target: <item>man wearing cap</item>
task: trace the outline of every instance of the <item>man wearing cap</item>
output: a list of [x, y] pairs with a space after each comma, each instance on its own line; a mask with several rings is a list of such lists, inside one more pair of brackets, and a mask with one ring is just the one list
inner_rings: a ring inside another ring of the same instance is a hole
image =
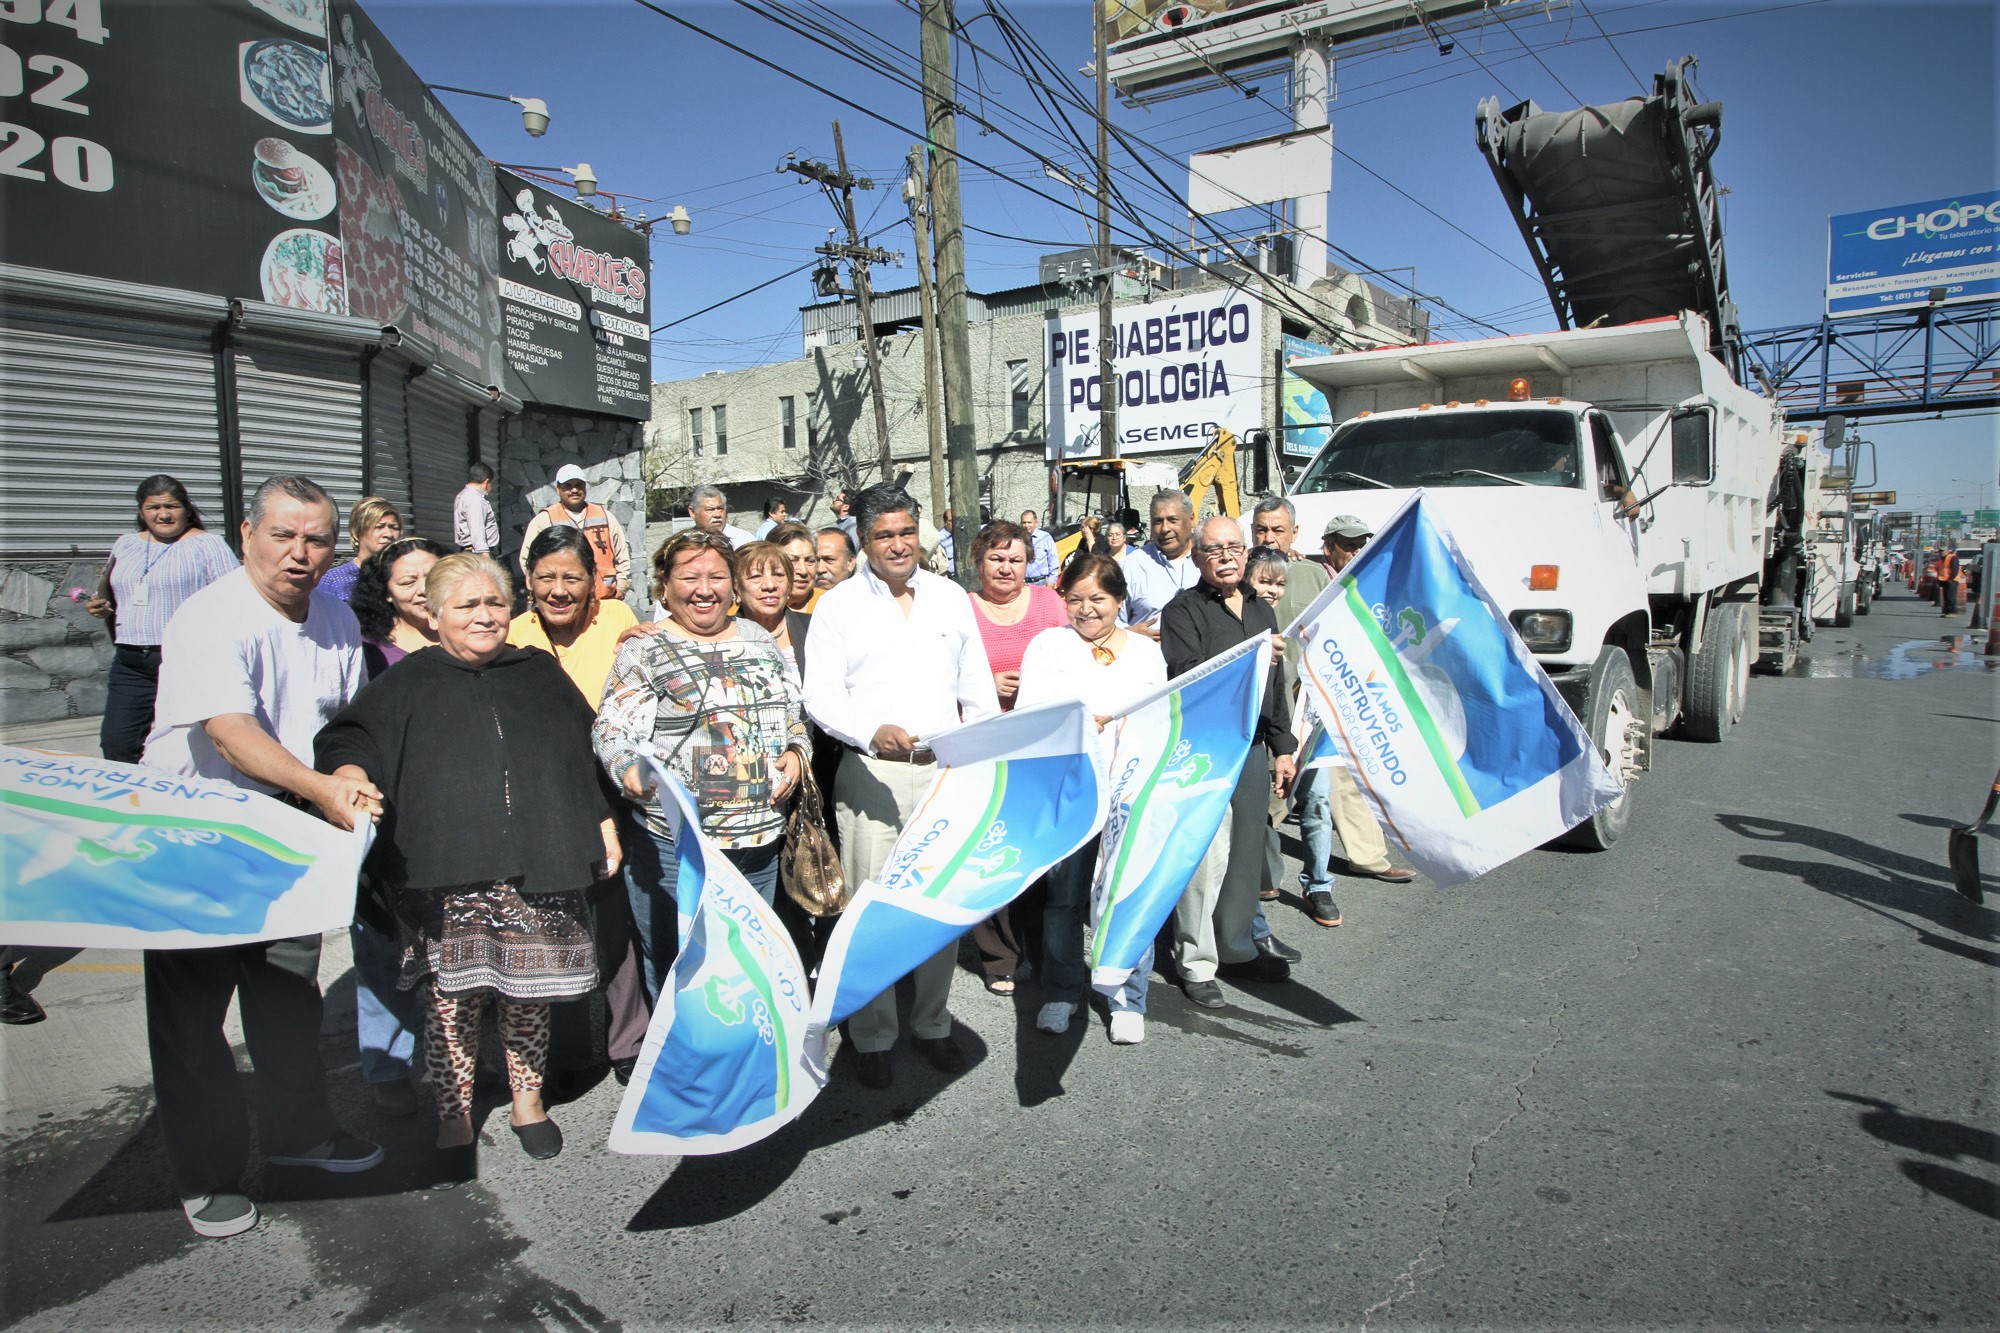
[[587, 501], [587, 479], [581, 467], [568, 463], [558, 470], [555, 481], [559, 500], [534, 516], [524, 530], [519, 557], [524, 577], [527, 571], [529, 552], [536, 538], [553, 524], [560, 523], [579, 528], [592, 547], [598, 578], [598, 595], [604, 600], [622, 600], [630, 587], [631, 563], [629, 545], [623, 529], [602, 506]]
[[[1391, 865], [1381, 829], [1348, 768], [1336, 765], [1327, 770], [1330, 785], [1328, 796], [1333, 823], [1347, 857], [1346, 873], [1394, 884], [1407, 883], [1415, 878], [1414, 872]], [[1355, 515], [1335, 515], [1322, 532], [1322, 547], [1326, 564], [1337, 577], [1373, 537], [1372, 526]], [[1308, 893], [1309, 912], [1318, 924], [1333, 926], [1340, 924], [1340, 914], [1328, 893], [1324, 905]], [[1324, 920], [1322, 908], [1333, 918]]]

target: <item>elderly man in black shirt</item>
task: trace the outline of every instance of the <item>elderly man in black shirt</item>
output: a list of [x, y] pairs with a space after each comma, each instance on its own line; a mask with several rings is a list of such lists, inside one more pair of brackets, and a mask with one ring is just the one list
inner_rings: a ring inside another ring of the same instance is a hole
[[1259, 942], [1255, 931], [1268, 799], [1265, 776], [1274, 773], [1273, 789], [1283, 797], [1293, 781], [1296, 742], [1287, 729], [1281, 671], [1282, 647], [1273, 610], [1241, 584], [1247, 553], [1240, 522], [1220, 514], [1204, 522], [1193, 547], [1201, 581], [1174, 596], [1161, 615], [1162, 648], [1171, 678], [1260, 633], [1274, 637], [1274, 653], [1253, 743], [1238, 777], [1229, 814], [1175, 911], [1173, 925], [1175, 965], [1188, 999], [1208, 1009], [1224, 1005], [1217, 973], [1248, 981], [1283, 981], [1289, 977], [1289, 961], [1275, 941]]

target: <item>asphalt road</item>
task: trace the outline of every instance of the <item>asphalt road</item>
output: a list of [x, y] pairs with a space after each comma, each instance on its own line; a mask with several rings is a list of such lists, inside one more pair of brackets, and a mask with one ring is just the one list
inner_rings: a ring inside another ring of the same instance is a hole
[[1981, 656], [1943, 651], [1937, 612], [1900, 591], [1849, 631], [1821, 630], [1799, 675], [1753, 682], [1748, 719], [1721, 747], [1662, 741], [1626, 840], [1604, 855], [1539, 852], [1457, 890], [1343, 882], [1344, 927], [1319, 929], [1287, 897], [1277, 930], [1308, 955], [1291, 985], [1239, 989], [1212, 1015], [1156, 983], [1148, 1041], [1114, 1049], [1098, 1021], [1061, 1039], [1033, 1032], [1034, 988], [1003, 1002], [961, 974], [952, 1006], [975, 1066], [949, 1081], [899, 1050], [894, 1089], [862, 1091], [845, 1063], [801, 1124], [722, 1159], [622, 1159], [602, 1150], [619, 1089], [606, 1080], [556, 1110], [571, 1147], [554, 1162], [530, 1162], [491, 1110], [474, 1182], [441, 1181], [421, 1122], [372, 1122], [355, 1079], [349, 979], [330, 949], [325, 1054], [349, 1123], [380, 1132], [392, 1155], [375, 1173], [332, 1181], [267, 1167], [250, 1183], [266, 1218], [254, 1232], [217, 1243], [192, 1236], [173, 1202], [150, 1110], [136, 974], [126, 957], [84, 954], [40, 983], [51, 1021], [4, 1031], [4, 1322], [26, 1328], [97, 1326], [987, 1326], [1993, 1326], [2000, 1318], [2000, 1120], [1994, 1107], [2000, 918], [1951, 894], [1944, 829], [1975, 814], [2000, 754], [2000, 678]]

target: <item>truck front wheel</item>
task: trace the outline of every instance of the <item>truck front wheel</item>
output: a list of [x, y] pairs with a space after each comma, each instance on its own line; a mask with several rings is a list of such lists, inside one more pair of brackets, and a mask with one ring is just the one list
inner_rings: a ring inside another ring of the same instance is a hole
[[1632, 812], [1632, 790], [1640, 770], [1641, 729], [1650, 726], [1650, 719], [1642, 714], [1640, 696], [1630, 661], [1621, 649], [1608, 646], [1602, 649], [1592, 668], [1588, 691], [1586, 724], [1590, 741], [1624, 791], [1621, 797], [1568, 832], [1558, 841], [1591, 850], [1606, 850], [1623, 834]]

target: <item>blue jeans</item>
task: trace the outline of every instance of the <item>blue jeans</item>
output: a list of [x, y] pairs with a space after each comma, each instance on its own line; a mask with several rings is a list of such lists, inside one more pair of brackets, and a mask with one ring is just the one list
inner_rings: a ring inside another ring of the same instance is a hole
[[400, 970], [398, 942], [358, 919], [350, 925], [350, 941], [354, 966], [358, 1045], [363, 1076], [368, 1083], [392, 1083], [410, 1077], [416, 1027], [423, 1021], [416, 992], [398, 989]]
[[1306, 892], [1331, 891], [1334, 883], [1331, 865], [1334, 835], [1330, 796], [1330, 770], [1318, 767], [1301, 775], [1295, 799], [1299, 814], [1299, 825], [1305, 856], [1300, 877], [1301, 889]]
[[[678, 855], [675, 840], [646, 826], [645, 836], [628, 839], [624, 873], [633, 922], [643, 966], [643, 981], [648, 1005], [656, 1005], [663, 979], [679, 952], [677, 899]], [[725, 855], [767, 904], [774, 902], [782, 837], [761, 846], [723, 849]]]
[[[1082, 1005], [1087, 979], [1083, 932], [1089, 916], [1090, 890], [1098, 854], [1099, 840], [1094, 839], [1049, 872], [1047, 898], [1043, 916], [1043, 1000]], [[1110, 1010], [1144, 1013], [1155, 949], [1149, 944], [1131, 975], [1108, 1000]]]

